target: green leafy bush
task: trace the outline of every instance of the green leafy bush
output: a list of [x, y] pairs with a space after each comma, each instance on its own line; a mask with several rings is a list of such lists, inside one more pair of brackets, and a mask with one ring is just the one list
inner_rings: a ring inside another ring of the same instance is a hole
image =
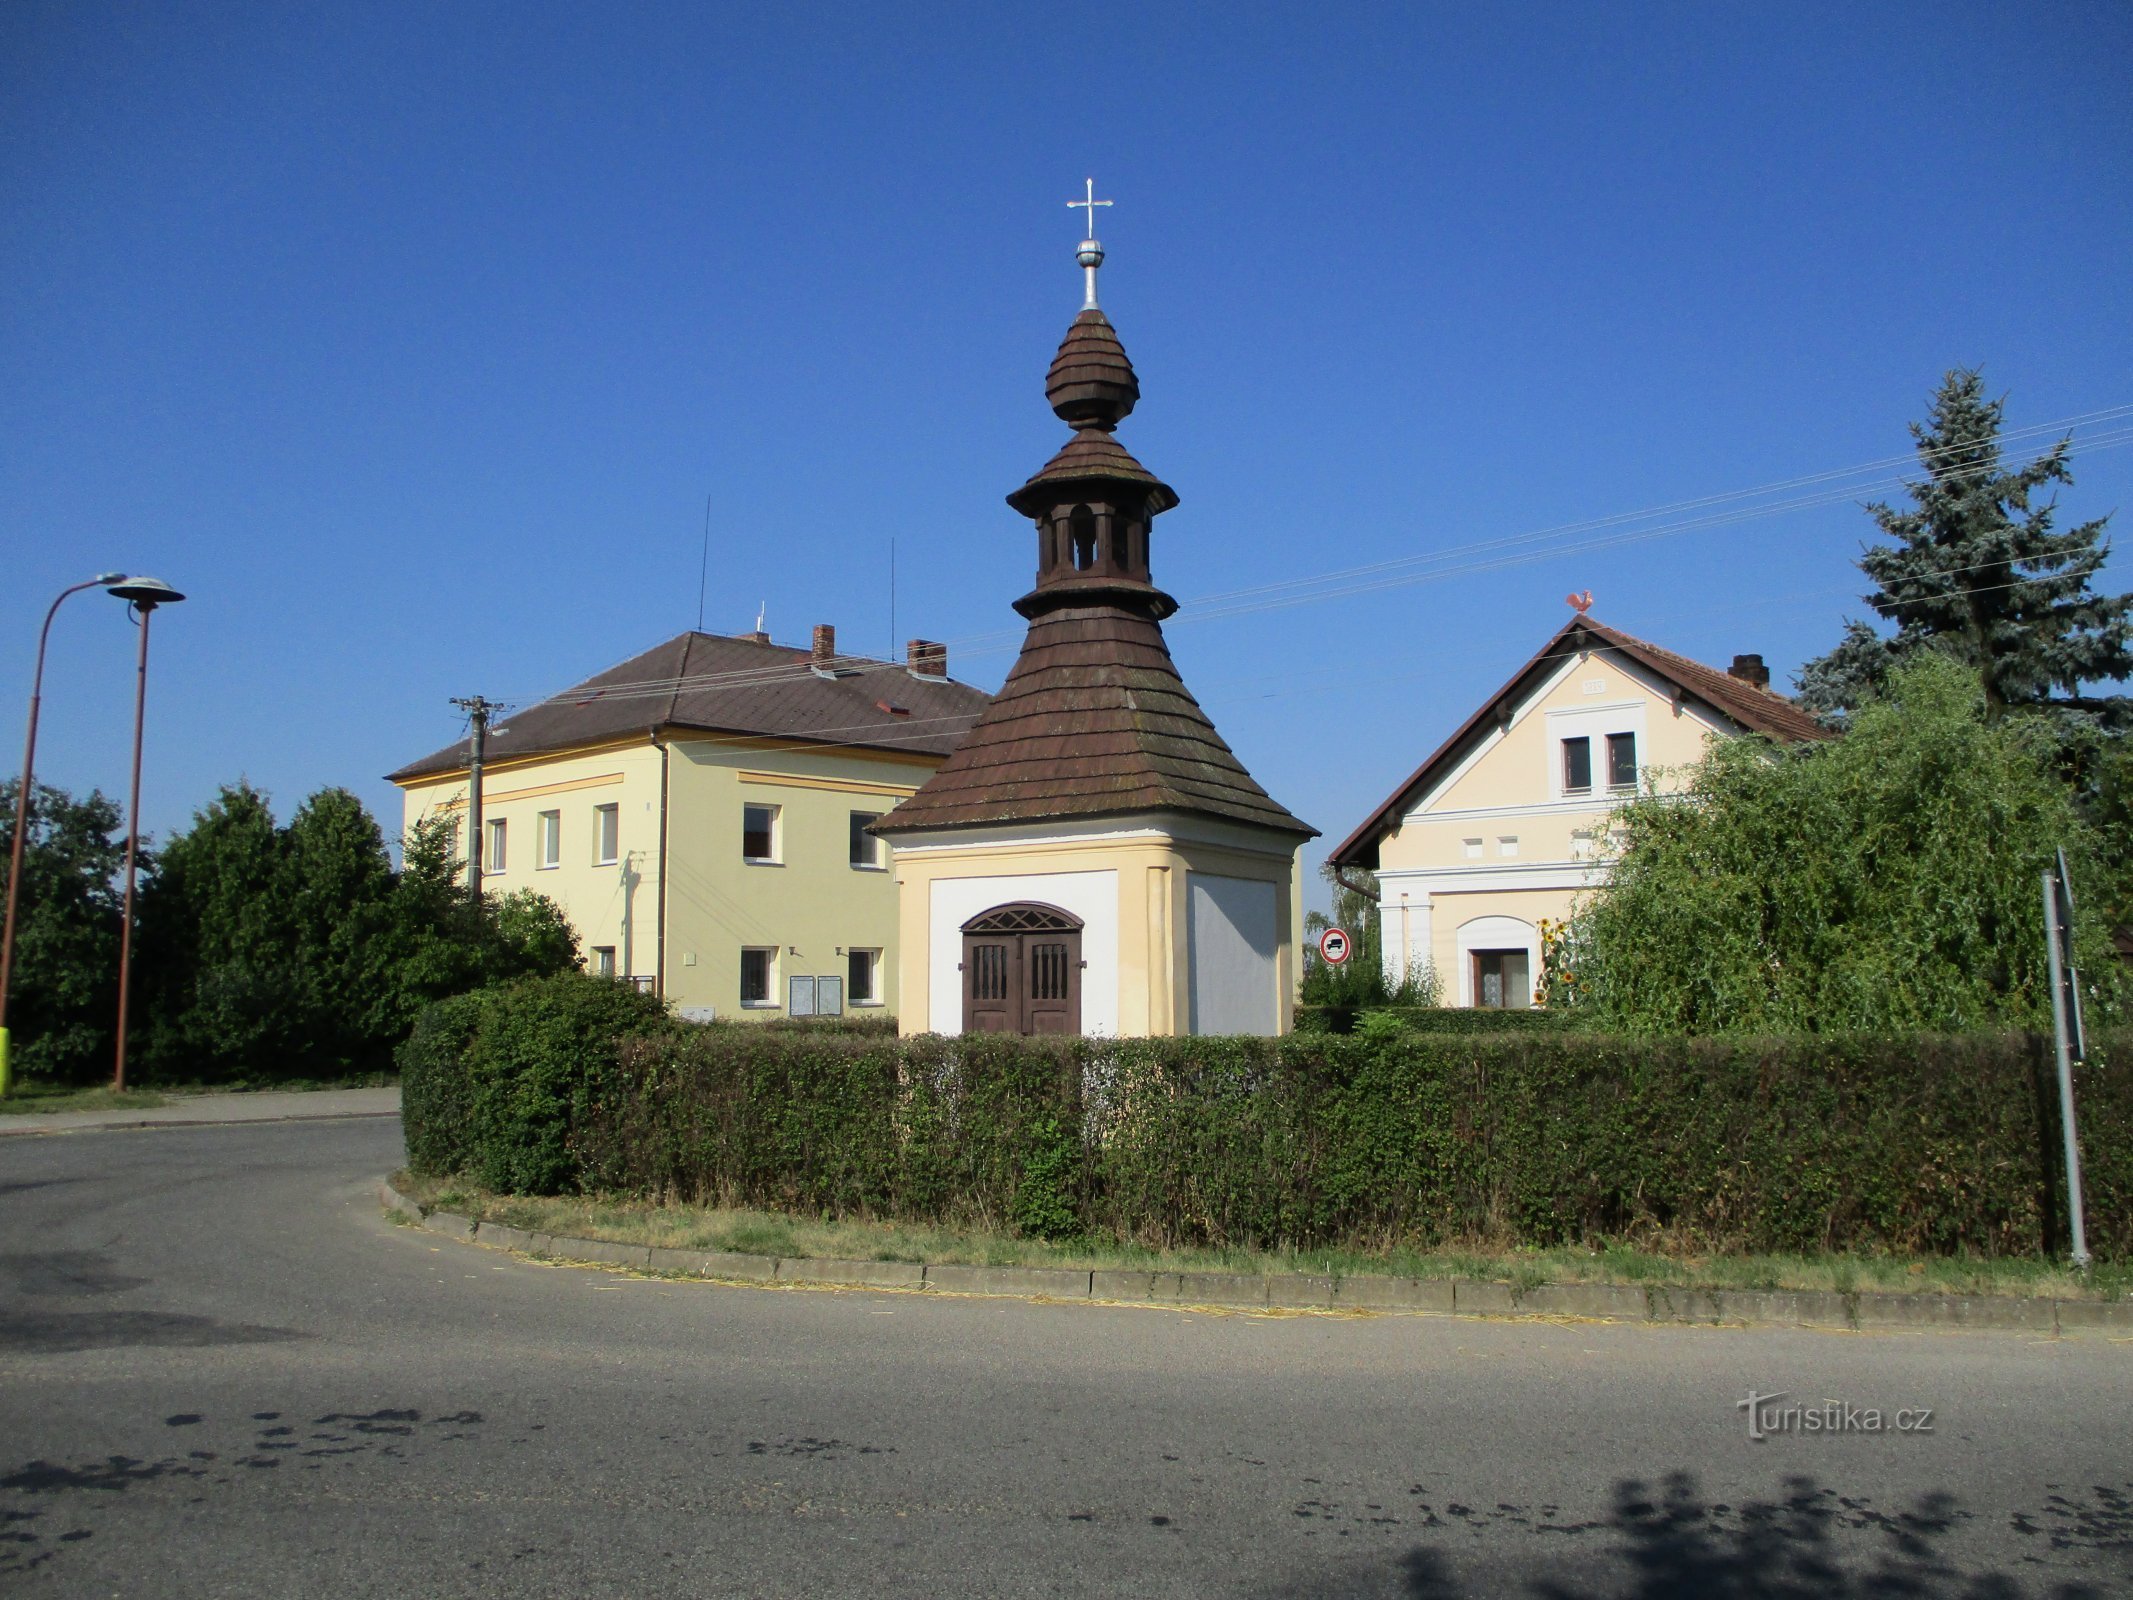
[[401, 1114], [410, 1167], [421, 1174], [442, 1175], [462, 1172], [474, 1164], [471, 1051], [488, 997], [478, 992], [444, 999], [424, 1009], [394, 1058], [401, 1076]]
[[1557, 1032], [1578, 1026], [1579, 1019], [1572, 1010], [1543, 1008], [1507, 1009], [1385, 1005], [1360, 1007], [1327, 1005], [1298, 1007], [1296, 1026], [1298, 1032], [1343, 1034], [1386, 1030], [1438, 1034]]
[[[601, 1048], [597, 1005], [568, 1012], [539, 984], [488, 992], [473, 1034], [449, 1011], [427, 1022], [407, 1051], [411, 1161], [425, 1171], [453, 1157], [491, 1187], [540, 1193], [570, 1187], [801, 1212], [1005, 1226], [1044, 1238], [1083, 1236], [1160, 1246], [1390, 1248], [1634, 1241], [1708, 1250], [1875, 1250], [2022, 1256], [2060, 1242], [2057, 1112], [2045, 1043], [2027, 1034], [1666, 1040], [1528, 1026], [1494, 1033], [1387, 1030], [1268, 1039], [1025, 1040], [995, 1036], [890, 1038], [822, 1030], [660, 1026], [639, 1001]], [[2078, 1074], [2092, 1246], [2103, 1259], [2133, 1259], [2133, 1033], [2116, 1033]], [[465, 1036], [465, 1089], [434, 1057]], [[468, 1128], [460, 1144], [436, 1124], [456, 1109]]]
[[549, 1195], [575, 1186], [581, 1165], [570, 1139], [594, 1098], [605, 1089], [625, 1040], [672, 1026], [662, 1001], [613, 979], [573, 971], [516, 981], [440, 1002], [427, 1009], [398, 1055], [411, 1167], [425, 1173], [467, 1172], [489, 1187], [508, 1192]]
[[1569, 998], [1598, 1027], [1641, 1034], [1898, 1033], [2050, 1026], [2040, 875], [2063, 846], [2077, 886], [2075, 937], [2089, 1015], [2101, 1021], [2127, 1015], [2128, 972], [2112, 951], [2107, 909], [2122, 903], [2129, 842], [2096, 828], [2055, 766], [2060, 749], [2048, 724], [2034, 717], [1990, 717], [1974, 673], [1931, 651], [1890, 673], [1887, 698], [1861, 707], [1842, 740], [1778, 750], [1746, 739], [1721, 743], [1693, 770], [1684, 795], [1640, 797], [1617, 813], [1628, 841], [1609, 883], [1574, 916], [1564, 963], [1551, 962], [1552, 999]]

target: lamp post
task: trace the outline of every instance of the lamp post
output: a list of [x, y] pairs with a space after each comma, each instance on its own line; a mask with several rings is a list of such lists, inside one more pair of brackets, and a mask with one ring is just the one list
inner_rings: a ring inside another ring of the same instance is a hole
[[50, 628], [59, 607], [67, 598], [86, 589], [114, 585], [125, 575], [110, 571], [66, 588], [50, 604], [40, 632], [29, 709], [22, 775], [17, 799], [5, 904], [4, 922], [0, 922], [0, 1098], [5, 1096], [10, 1086], [9, 1033], [6, 1024], [6, 1008], [10, 989], [20, 882], [22, 876], [41, 697], [41, 680]]
[[138, 616], [139, 633], [135, 719], [122, 918], [114, 1091], [124, 1091], [130, 990], [130, 957], [139, 829], [138, 817], [149, 627], [152, 612], [158, 605], [182, 601], [186, 596], [153, 577], [133, 577], [110, 587], [111, 593], [127, 601]]

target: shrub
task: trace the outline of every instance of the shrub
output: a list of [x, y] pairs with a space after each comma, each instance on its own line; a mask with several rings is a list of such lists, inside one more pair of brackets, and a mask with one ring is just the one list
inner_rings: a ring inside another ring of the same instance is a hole
[[420, 1173], [443, 1176], [460, 1172], [473, 1164], [471, 1046], [479, 1027], [487, 997], [479, 992], [434, 1002], [420, 1013], [408, 1038], [399, 1046], [395, 1058], [401, 1078], [401, 1114], [410, 1167]]
[[[1634, 1241], [1703, 1250], [1867, 1250], [2018, 1255], [2059, 1247], [2058, 1131], [2047, 1044], [2028, 1034], [1670, 1040], [1598, 1035], [1539, 1023], [1488, 1033], [1390, 1029], [1272, 1039], [1027, 1040], [996, 1036], [889, 1038], [823, 1030], [652, 1026], [640, 1003], [629, 1035], [601, 1050], [591, 1008], [558, 1021], [538, 985], [486, 994], [464, 1081], [424, 1061], [467, 1033], [449, 1011], [429, 1020], [407, 1054], [414, 1163], [459, 1159], [493, 1188], [571, 1187], [794, 1211], [1000, 1226], [1047, 1238], [1085, 1236], [1158, 1245], [1368, 1249]], [[2092, 1249], [2104, 1260], [2133, 1257], [2133, 1032], [2106, 1036], [2078, 1077]], [[434, 1124], [457, 1106], [470, 1131], [458, 1146]]]
[[1547, 1008], [1507, 1009], [1385, 1005], [1361, 1007], [1328, 1005], [1298, 1007], [1297, 1032], [1346, 1034], [1361, 1031], [1368, 1033], [1386, 1031], [1459, 1034], [1560, 1031], [1578, 1026], [1581, 1020], [1573, 1011]]
[[424, 1172], [467, 1172], [488, 1187], [509, 1192], [549, 1195], [576, 1186], [580, 1165], [569, 1136], [613, 1071], [623, 1041], [670, 1025], [663, 1002], [616, 980], [572, 971], [514, 981], [427, 1007], [398, 1058], [402, 1074], [410, 1165]]

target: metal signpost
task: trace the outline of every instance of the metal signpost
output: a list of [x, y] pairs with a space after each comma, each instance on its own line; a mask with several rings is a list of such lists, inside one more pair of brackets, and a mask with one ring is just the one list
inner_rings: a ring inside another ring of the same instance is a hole
[[2072, 896], [2065, 858], [2061, 849], [2054, 866], [2042, 875], [2067, 1189], [2072, 1265], [2085, 1271], [2092, 1261], [2086, 1243], [2080, 1160], [2073, 1093], [2072, 1061], [2085, 1058], [2077, 972], [2073, 964], [2072, 933]]

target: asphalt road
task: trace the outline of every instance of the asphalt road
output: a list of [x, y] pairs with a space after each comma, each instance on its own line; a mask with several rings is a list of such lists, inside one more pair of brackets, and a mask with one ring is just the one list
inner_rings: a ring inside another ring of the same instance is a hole
[[[2133, 1591], [2133, 1345], [1991, 1334], [1859, 1335], [1393, 1317], [1271, 1316], [669, 1283], [533, 1265], [384, 1222], [371, 1187], [400, 1158], [395, 1121], [87, 1133], [0, 1141], [0, 1590], [27, 1595], [221, 1596], [1129, 1594], [1515, 1596], [2105, 1595]], [[1879, 1409], [1932, 1408], [1930, 1431], [1749, 1437], [1741, 1402], [1751, 1389]]]

